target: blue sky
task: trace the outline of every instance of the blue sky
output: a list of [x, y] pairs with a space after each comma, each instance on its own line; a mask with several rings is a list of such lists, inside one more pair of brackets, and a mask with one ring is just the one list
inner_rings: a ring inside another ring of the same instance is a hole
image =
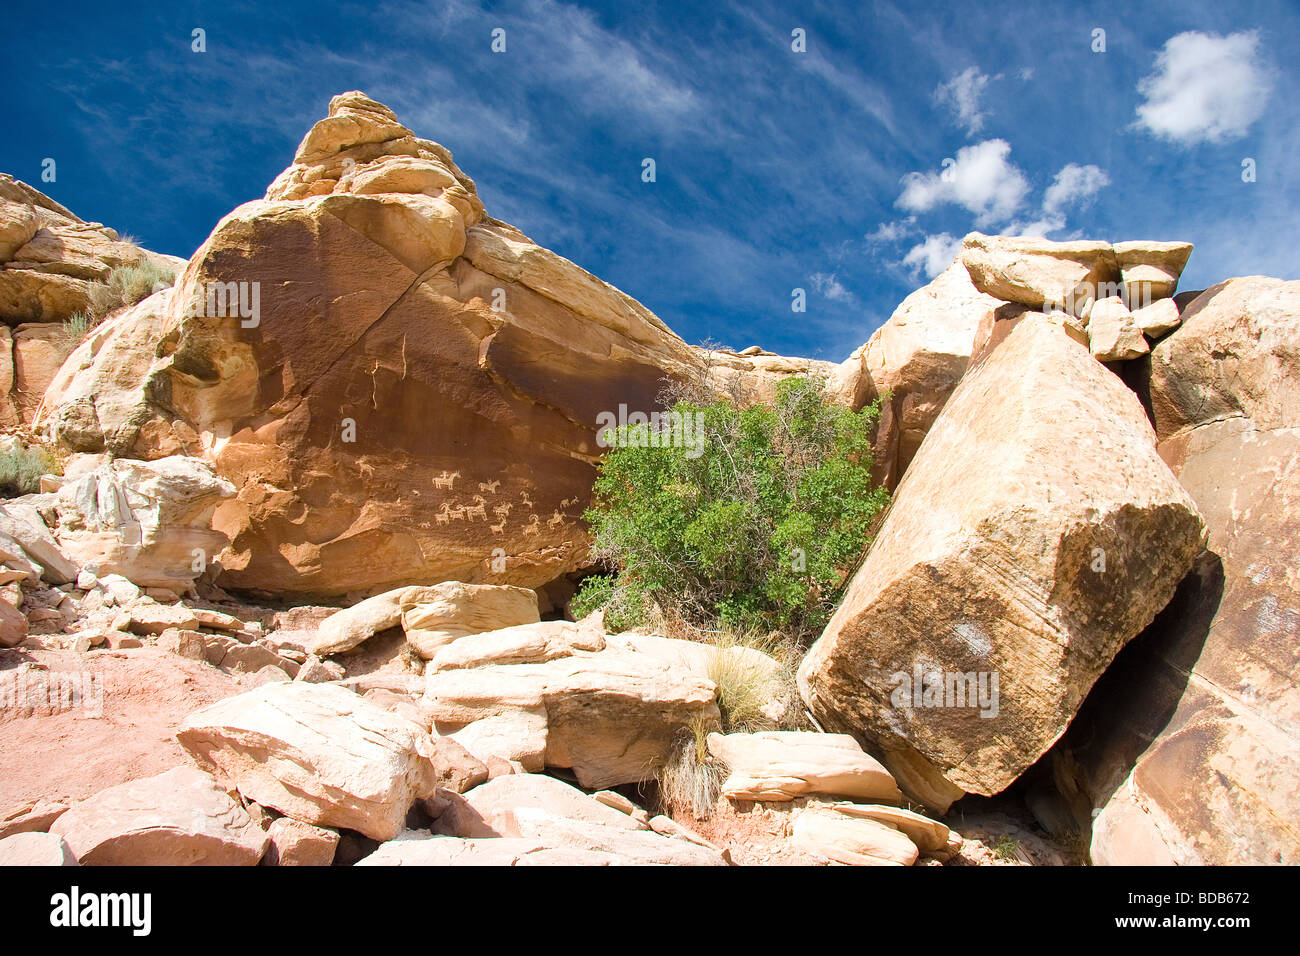
[[[641, 300], [687, 339], [841, 360], [885, 321], [903, 297], [951, 259], [955, 242], [972, 229], [1111, 239], [1185, 239], [1197, 244], [1181, 288], [1199, 288], [1234, 274], [1300, 275], [1300, 4], [1292, 2], [837, 3], [562, 3], [555, 0], [382, 0], [374, 4], [174, 2], [155, 9], [104, 4], [23, 4], [6, 11], [0, 47], [9, 74], [0, 169], [28, 181], [87, 219], [105, 222], [156, 250], [188, 257], [227, 210], [261, 196], [335, 93], [356, 88], [391, 106], [408, 127], [447, 146], [478, 186], [489, 212]], [[808, 312], [791, 313], [791, 289], [808, 289]], [[505, 28], [506, 52], [491, 52], [492, 29]], [[206, 30], [206, 53], [191, 51], [192, 29]], [[57, 161], [57, 181], [40, 181], [46, 157]], [[656, 160], [657, 182], [641, 181], [645, 157]], [[1246, 158], [1255, 161], [1256, 182], [1241, 181]], [[805, 31], [806, 51], [792, 50], [794, 29]], [[1105, 30], [1105, 52], [1093, 52], [1097, 29]]]

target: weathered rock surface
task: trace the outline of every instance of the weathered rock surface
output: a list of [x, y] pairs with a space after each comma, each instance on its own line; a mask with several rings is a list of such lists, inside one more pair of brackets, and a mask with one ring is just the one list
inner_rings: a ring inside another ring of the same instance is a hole
[[1253, 277], [1228, 280], [1204, 292], [1183, 312], [1183, 325], [1152, 350], [1149, 390], [1162, 454], [1202, 511], [1209, 533], [1208, 554], [1158, 621], [1139, 672], [1130, 676], [1145, 688], [1141, 702], [1118, 695], [1111, 705], [1121, 710], [1112, 747], [1139, 755], [1131, 774], [1104, 804], [1093, 828], [1091, 856], [1096, 864], [1294, 864], [1300, 861], [1300, 806], [1295, 782], [1300, 776], [1300, 665], [1295, 650], [1300, 639], [1300, 587], [1295, 556], [1300, 553], [1300, 289], [1300, 282]]
[[[424, 705], [437, 733], [452, 734], [474, 754], [486, 762], [485, 739], [469, 740], [461, 731], [486, 718], [502, 718], [534, 728], [530, 741], [536, 746], [536, 717], [544, 712], [546, 723], [545, 766], [572, 769], [583, 788], [597, 789], [649, 779], [671, 751], [678, 738], [696, 720], [715, 727], [719, 719], [715, 685], [706, 678], [635, 652], [609, 648], [596, 653], [579, 652], [542, 663], [497, 664], [440, 671], [426, 675]], [[503, 740], [505, 727], [494, 723], [492, 736]]]
[[73, 866], [78, 865], [75, 857], [65, 841], [57, 834], [42, 832], [24, 832], [0, 839], [0, 867], [23, 866]]
[[131, 242], [122, 242], [115, 231], [98, 223], [88, 223], [36, 189], [8, 175], [0, 173], [0, 322], [13, 326], [22, 323], [57, 323], [90, 306], [90, 283], [107, 279], [113, 267], [135, 265], [146, 259], [173, 266], [181, 260], [145, 251]]
[[537, 594], [530, 589], [499, 585], [476, 585], [450, 581], [427, 589], [414, 601], [404, 605], [400, 619], [408, 641], [425, 660], [433, 658], [439, 650], [469, 635], [522, 625], [534, 624], [540, 620]]
[[401, 831], [408, 810], [415, 801], [432, 795], [437, 785], [434, 743], [421, 728], [334, 684], [272, 683], [189, 714], [176, 737], [197, 763], [250, 799], [296, 819], [322, 827], [353, 829], [382, 842]]
[[1109, 294], [1118, 293], [1121, 274], [1115, 252], [1108, 242], [1082, 240], [1061, 242], [1025, 237], [989, 236], [976, 232], [965, 236], [960, 257], [976, 289], [999, 299], [1038, 308], [1050, 303], [1073, 307], [1068, 310], [1081, 317], [1085, 307], [1095, 299], [1106, 297], [1099, 293], [1099, 284], [1106, 284]]
[[606, 648], [606, 636], [601, 628], [564, 621], [547, 621], [513, 626], [462, 637], [436, 650], [429, 661], [428, 672], [469, 668], [495, 664], [540, 663], [571, 655], [578, 651], [596, 652]]
[[1087, 310], [1089, 343], [1093, 356], [1100, 361], [1119, 361], [1135, 358], [1148, 352], [1149, 346], [1133, 314], [1120, 296], [1111, 296], [1093, 302]]
[[242, 808], [206, 774], [192, 767], [179, 767], [155, 776], [111, 787], [70, 808], [55, 821], [50, 832], [62, 836], [81, 865], [257, 865], [267, 845], [267, 837]]
[[1184, 242], [1159, 242], [1142, 240], [1117, 243], [1113, 247], [1121, 273], [1126, 301], [1133, 307], [1173, 296], [1180, 276], [1193, 250], [1192, 244]]
[[888, 866], [892, 865], [911, 866], [919, 856], [918, 848], [903, 832], [875, 819], [840, 812], [839, 808], [818, 806], [804, 809], [795, 816], [792, 837], [796, 846], [824, 859], [851, 865]]
[[889, 392], [890, 399], [883, 403], [875, 444], [874, 476], [892, 491], [907, 468], [925, 436], [968, 366], [979, 327], [1005, 303], [976, 289], [960, 259], [931, 282], [907, 297], [884, 325], [877, 330], [858, 354], [863, 368], [853, 405], [858, 408]]
[[373, 853], [358, 862], [358, 866], [573, 866], [588, 865], [603, 866], [616, 865], [622, 861], [611, 853], [593, 852], [567, 847], [550, 847], [538, 840], [511, 838], [466, 839], [430, 835], [419, 831], [405, 833], [397, 839], [384, 843]]
[[801, 664], [798, 681], [804, 699], [825, 728], [858, 734], [888, 766], [905, 793], [941, 811], [963, 792], [990, 794], [1001, 791], [1055, 741], [1106, 664], [1165, 605], [1202, 545], [1202, 526], [1195, 505], [1156, 454], [1152, 429], [1134, 394], [1046, 315], [1027, 314], [996, 349], [963, 379], [902, 482], [878, 537], [827, 628]]
[[58, 490], [56, 538], [64, 551], [79, 565], [92, 567], [98, 574], [119, 573], [138, 586], [189, 590], [200, 573], [220, 555], [228, 539], [211, 528], [212, 516], [220, 503], [235, 494], [235, 488], [199, 459], [173, 455], [153, 461], [113, 460], [65, 484]]
[[813, 794], [827, 794], [871, 800], [901, 802], [902, 796], [892, 776], [879, 762], [865, 752], [853, 737], [843, 734], [771, 731], [754, 733], [709, 734], [708, 751], [731, 771], [722, 786], [722, 795], [736, 801], [786, 801]]
[[333, 861], [339, 841], [339, 835], [336, 831], [302, 822], [288, 817], [281, 817], [273, 820], [266, 832], [270, 843], [264, 863], [268, 865], [279, 866], [329, 866]]

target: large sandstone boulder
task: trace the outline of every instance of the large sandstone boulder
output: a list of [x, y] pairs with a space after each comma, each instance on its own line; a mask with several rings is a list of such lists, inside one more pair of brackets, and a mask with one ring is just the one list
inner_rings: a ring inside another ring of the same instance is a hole
[[148, 865], [257, 865], [269, 841], [263, 830], [249, 817], [248, 813], [205, 773], [186, 765], [151, 777], [114, 786], [68, 809], [51, 825], [51, 833], [61, 836], [81, 865], [133, 866]]
[[335, 684], [271, 683], [189, 714], [177, 733], [177, 739], [198, 764], [235, 788], [248, 799], [301, 821], [323, 827], [353, 829], [381, 842], [399, 834], [413, 802], [433, 795], [437, 785], [434, 742], [420, 727]]
[[1136, 396], [1049, 316], [1029, 313], [986, 359], [963, 378], [901, 484], [878, 537], [830, 623], [799, 667], [800, 692], [823, 727], [857, 735], [883, 760], [907, 794], [942, 811], [962, 793], [997, 794], [1035, 762], [1065, 729], [1087, 691], [1119, 649], [1163, 608], [1203, 544], [1202, 524], [1194, 504], [1155, 452], [1154, 435]]
[[1149, 388], [1161, 452], [1206, 518], [1210, 551], [1157, 624], [1140, 672], [1133, 673], [1107, 704], [1119, 710], [1111, 749], [1137, 753], [1136, 766], [1112, 797], [1106, 788], [1093, 830], [1091, 850], [1094, 863], [1262, 864], [1300, 862], [1300, 793], [1295, 785], [1300, 776], [1300, 589], [1296, 559], [1300, 551], [1300, 289], [1300, 282], [1251, 277], [1233, 279], [1207, 290], [1184, 310], [1182, 326], [1152, 350]]
[[201, 573], [219, 557], [228, 539], [210, 526], [219, 503], [235, 494], [232, 484], [214, 474], [211, 467], [202, 460], [178, 455], [151, 461], [121, 459], [110, 461], [64, 484], [59, 490], [56, 505], [58, 524], [54, 531], [63, 550], [79, 565], [92, 567], [97, 574], [120, 574], [139, 586], [166, 588], [179, 592], [187, 591]]
[[403, 607], [401, 621], [408, 641], [424, 660], [432, 659], [440, 649], [448, 646], [469, 635], [536, 623], [540, 621], [537, 594], [530, 589], [499, 585], [475, 585], [452, 581], [425, 589], [423, 594]]
[[[714, 683], [687, 670], [626, 649], [610, 647], [596, 653], [579, 651], [540, 663], [492, 664], [426, 673], [424, 706], [436, 732], [453, 735], [485, 763], [490, 756], [484, 749], [493, 739], [505, 744], [511, 732], [528, 732], [524, 740], [530, 749], [538, 744], [537, 721], [545, 715], [545, 766], [572, 770], [583, 788], [594, 789], [649, 780], [693, 723], [715, 728], [720, 720]], [[493, 720], [489, 737], [467, 738], [463, 732], [486, 720]]]
[[860, 407], [888, 393], [890, 398], [883, 403], [876, 438], [874, 472], [878, 481], [893, 490], [969, 364], [978, 330], [1004, 302], [975, 288], [962, 261], [958, 260], [926, 286], [910, 294], [887, 321], [870, 338], [859, 354], [863, 368], [853, 406]]
[[[144, 458], [200, 450], [239, 491], [213, 519], [232, 543], [219, 584], [249, 590], [334, 596], [449, 580], [538, 587], [587, 563], [588, 540], [580, 518], [592, 486], [600, 412], [655, 411], [664, 379], [705, 375], [705, 354], [687, 345], [641, 304], [485, 213], [473, 185], [442, 146], [414, 135], [386, 108], [357, 92], [338, 96], [264, 197], [225, 216], [192, 259], [172, 294], [153, 297], [72, 355], [48, 392], [40, 420], [68, 448]], [[758, 388], [804, 366], [746, 360], [736, 374], [755, 374]]]

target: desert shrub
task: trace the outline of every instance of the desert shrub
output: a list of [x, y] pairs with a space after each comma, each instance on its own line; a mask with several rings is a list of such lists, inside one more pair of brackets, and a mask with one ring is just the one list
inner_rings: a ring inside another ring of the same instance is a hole
[[613, 572], [584, 580], [574, 612], [605, 608], [607, 622], [616, 629], [640, 626], [656, 613], [706, 627], [718, 625], [766, 633], [780, 631], [801, 639], [820, 632], [863, 554], [874, 519], [888, 500], [888, 493], [872, 484], [870, 433], [879, 413], [878, 403], [856, 412], [828, 400], [822, 380], [792, 377], [778, 384], [774, 403], [743, 406], [733, 399], [700, 400], [698, 392], [670, 403], [690, 439], [665, 443], [651, 425], [626, 425], [613, 430], [595, 482], [593, 503], [585, 515], [594, 536], [596, 556]]
[[685, 731], [675, 747], [669, 760], [657, 769], [655, 776], [657, 787], [657, 803], [661, 811], [677, 817], [687, 814], [697, 819], [704, 819], [709, 815], [721, 792], [721, 786], [727, 775], [726, 769], [708, 753], [707, 737], [710, 727], [703, 719], [697, 717]]
[[17, 442], [11, 446], [0, 451], [0, 494], [11, 496], [33, 493], [39, 490], [39, 480], [42, 475], [61, 473], [61, 467], [56, 457], [47, 449], [38, 445], [27, 446]]
[[92, 283], [89, 294], [90, 304], [88, 317], [92, 327], [110, 313], [124, 306], [132, 305], [151, 294], [159, 283], [170, 286], [175, 280], [174, 270], [149, 258], [141, 258], [136, 265], [114, 267], [105, 281]]

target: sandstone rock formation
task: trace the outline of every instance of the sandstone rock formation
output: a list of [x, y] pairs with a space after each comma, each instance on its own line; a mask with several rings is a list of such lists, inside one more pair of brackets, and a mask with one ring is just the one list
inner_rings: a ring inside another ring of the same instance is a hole
[[722, 786], [722, 795], [737, 801], [786, 801], [812, 794], [834, 795], [880, 801], [901, 802], [902, 795], [889, 772], [863, 750], [854, 738], [849, 735], [775, 731], [754, 733], [709, 734], [708, 751], [728, 768], [729, 774]]
[[875, 444], [874, 477], [893, 490], [969, 364], [978, 329], [1004, 302], [975, 288], [963, 263], [957, 260], [926, 286], [909, 295], [857, 354], [862, 365], [853, 405], [858, 408], [888, 393], [891, 398], [883, 403]]
[[60, 835], [43, 832], [24, 832], [0, 839], [0, 867], [27, 866], [78, 866], [75, 856]]
[[234, 494], [235, 489], [202, 461], [184, 456], [171, 456], [153, 461], [113, 460], [64, 485], [58, 490], [56, 537], [73, 560], [102, 574], [119, 573], [136, 585], [186, 591], [221, 553], [228, 539], [211, 528], [212, 516], [221, 502]]
[[[239, 493], [217, 513], [215, 526], [233, 541], [221, 576], [222, 585], [282, 594], [341, 594], [448, 580], [539, 586], [586, 562], [586, 537], [579, 520], [592, 485], [597, 414], [620, 407], [653, 412], [664, 378], [702, 375], [706, 361], [639, 303], [484, 213], [473, 183], [439, 144], [416, 137], [385, 107], [355, 92], [333, 98], [328, 116], [309, 131], [291, 165], [260, 200], [241, 206], [220, 222], [186, 269], [174, 294], [159, 293], [110, 323], [72, 356], [47, 394], [39, 421], [71, 449], [147, 458], [200, 450]], [[789, 372], [754, 356], [736, 360], [759, 387]]]
[[1093, 828], [1092, 861], [1116, 864], [1223, 864], [1300, 862], [1296, 779], [1300, 779], [1300, 668], [1295, 651], [1300, 635], [1300, 591], [1295, 556], [1300, 553], [1300, 320], [1300, 282], [1252, 277], [1233, 279], [1207, 290], [1184, 310], [1182, 326], [1152, 350], [1149, 389], [1161, 453], [1205, 516], [1211, 553], [1200, 572], [1187, 580], [1166, 615], [1141, 680], [1161, 693], [1146, 710], [1127, 705], [1121, 731], [1144, 747], [1131, 774], [1102, 808]]
[[246, 798], [298, 820], [324, 827], [353, 829], [381, 842], [399, 834], [413, 802], [432, 795], [437, 785], [434, 743], [423, 730], [335, 684], [272, 683], [189, 714], [176, 737], [197, 763], [239, 791]]
[[823, 635], [800, 664], [799, 683], [804, 698], [825, 728], [858, 734], [873, 747], [908, 795], [942, 811], [963, 792], [994, 794], [1006, 787], [1056, 740], [1106, 663], [1163, 608], [1202, 545], [1202, 526], [1194, 504], [1155, 452], [1154, 435], [1134, 394], [1048, 317], [1030, 313], [958, 387], [904, 479], [875, 543]]
[[267, 845], [267, 837], [242, 808], [207, 775], [192, 767], [179, 767], [156, 776], [111, 787], [72, 807], [55, 821], [50, 830], [63, 838], [81, 865], [131, 866], [136, 865], [257, 865]]

